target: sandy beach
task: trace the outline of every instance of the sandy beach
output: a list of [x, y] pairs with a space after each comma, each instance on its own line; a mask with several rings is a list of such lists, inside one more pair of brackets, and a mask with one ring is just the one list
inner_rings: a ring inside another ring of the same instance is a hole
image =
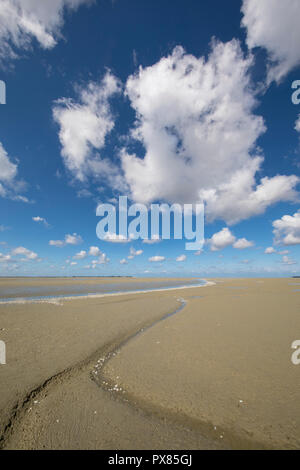
[[[0, 366], [0, 425], [1, 447], [5, 449], [262, 449], [295, 449], [300, 447], [300, 418], [298, 396], [300, 367], [291, 362], [292, 342], [300, 338], [300, 280], [288, 279], [212, 279], [209, 286], [92, 298], [62, 299], [46, 302], [0, 304], [0, 339], [6, 342], [7, 364]], [[10, 286], [23, 281], [0, 280]], [[46, 286], [49, 280], [38, 280]]]

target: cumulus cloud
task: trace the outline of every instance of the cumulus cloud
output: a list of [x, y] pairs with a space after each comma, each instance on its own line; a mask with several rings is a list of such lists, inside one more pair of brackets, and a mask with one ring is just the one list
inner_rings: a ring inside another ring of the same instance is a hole
[[49, 243], [50, 246], [62, 247], [68, 245], [77, 245], [81, 243], [83, 241], [81, 236], [75, 233], [71, 234], [66, 234], [64, 240], [50, 240]]
[[127, 243], [133, 240], [130, 239], [132, 238], [127, 238], [123, 235], [109, 232], [106, 232], [105, 236], [103, 239], [104, 241], [114, 243]]
[[20, 255], [24, 256], [26, 260], [37, 260], [38, 258], [38, 254], [24, 247], [20, 246], [12, 250], [11, 254], [14, 255]]
[[250, 241], [245, 238], [240, 238], [242, 239], [238, 239], [233, 245], [233, 247], [240, 250], [252, 247], [254, 246], [254, 242]]
[[272, 254], [276, 253], [276, 249], [275, 251], [274, 247], [267, 247], [264, 252], [266, 254]]
[[121, 266], [122, 265], [128, 264], [127, 260], [125, 259], [121, 259], [120, 262]]
[[91, 256], [95, 256], [95, 257], [100, 255], [101, 253], [100, 249], [96, 246], [91, 246], [89, 250], [89, 255]]
[[36, 216], [32, 217], [32, 219], [33, 221], [39, 223], [43, 223], [47, 228], [49, 225], [46, 219], [42, 217], [38, 216]]
[[29, 202], [27, 198], [21, 195], [17, 194], [18, 191], [23, 190], [25, 185], [24, 182], [17, 180], [17, 173], [18, 171], [17, 164], [12, 162], [7, 152], [0, 141], [0, 197], [3, 197], [22, 202]]
[[91, 264], [92, 266], [92, 268], [94, 268], [98, 265], [105, 264], [109, 263], [110, 260], [105, 253], [101, 253], [101, 255], [96, 259], [98, 260], [92, 260]]
[[155, 235], [155, 234], [150, 238], [152, 239], [144, 239], [143, 242], [145, 244], [153, 244], [158, 243], [162, 240], [159, 237], [159, 235]]
[[245, 238], [237, 239], [230, 230], [226, 226], [222, 230], [214, 234], [208, 241], [211, 251], [217, 251], [221, 250], [226, 247], [231, 246], [236, 249], [242, 250], [254, 246], [254, 243], [251, 241], [249, 241]]
[[300, 244], [300, 210], [293, 215], [285, 215], [280, 219], [274, 221], [272, 225], [274, 229], [273, 233], [275, 237], [275, 243], [280, 244], [287, 246], [292, 245], [296, 245]]
[[278, 82], [291, 70], [300, 64], [300, 51], [299, 47], [300, 39], [299, 19], [300, 15], [300, 2], [296, 0], [243, 0], [242, 11], [243, 15], [242, 24], [247, 30], [247, 44], [249, 48], [261, 47], [266, 50], [270, 61], [268, 71], [268, 81], [276, 80]]
[[165, 261], [165, 257], [163, 256], [152, 256], [154, 257], [150, 257], [148, 260], [148, 261], [153, 262], [160, 262]]
[[187, 258], [186, 255], [183, 254], [183, 255], [178, 256], [176, 259], [177, 262], [182, 262], [186, 261]]
[[235, 237], [227, 227], [225, 227], [219, 232], [215, 233], [209, 241], [211, 251], [218, 251], [228, 246], [232, 246], [236, 239]]
[[41, 47], [45, 49], [50, 49], [54, 47], [61, 36], [60, 31], [63, 25], [64, 16], [65, 10], [75, 10], [82, 4], [91, 4], [92, 0], [1, 0], [0, 5], [0, 59], [16, 58], [20, 49], [28, 49], [31, 47], [33, 40], [36, 40]]
[[121, 188], [122, 180], [118, 167], [109, 160], [100, 154], [105, 145], [107, 135], [111, 132], [114, 126], [114, 118], [110, 108], [109, 99], [120, 92], [121, 88], [118, 80], [108, 71], [100, 83], [91, 82], [84, 86], [77, 86], [78, 101], [75, 101], [69, 98], [62, 98], [56, 101], [53, 110], [53, 114], [54, 120], [59, 124], [59, 138], [62, 148], [61, 152], [66, 168], [72, 173], [74, 177], [82, 182], [91, 177], [107, 181], [110, 186]]
[[130, 247], [130, 253], [128, 257], [128, 259], [132, 259], [136, 256], [140, 256], [143, 252], [143, 250], [139, 249], [141, 250], [135, 250], [135, 248], [134, 247]]
[[86, 258], [87, 254], [88, 253], [84, 250], [82, 250], [75, 255], [74, 256], [73, 258], [79, 260]]
[[252, 56], [243, 56], [238, 40], [226, 43], [214, 42], [208, 59], [186, 54], [182, 47], [176, 47], [171, 54], [151, 66], [139, 69], [138, 73], [129, 77], [126, 86], [126, 93], [132, 106], [136, 112], [136, 124], [130, 136], [139, 141], [145, 149], [145, 157], [130, 152], [124, 147], [121, 152], [122, 167], [133, 200], [147, 204], [155, 200], [179, 203], [205, 201], [207, 220], [221, 219], [231, 224], [264, 212], [270, 205], [280, 201], [293, 201], [296, 197], [295, 187], [299, 181], [298, 177], [278, 175], [264, 178], [257, 182], [256, 177], [262, 166], [264, 159], [256, 145], [257, 140], [265, 130], [263, 119], [254, 113], [256, 102], [250, 79], [249, 69], [253, 62]]

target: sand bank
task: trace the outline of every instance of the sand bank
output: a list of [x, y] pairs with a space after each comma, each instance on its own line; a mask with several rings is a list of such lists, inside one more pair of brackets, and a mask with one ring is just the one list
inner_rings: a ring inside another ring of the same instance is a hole
[[[0, 366], [0, 425], [4, 448], [96, 448], [100, 449], [167, 448], [299, 448], [300, 420], [297, 401], [300, 368], [291, 363], [291, 343], [300, 337], [299, 296], [291, 280], [226, 280], [209, 287], [90, 299], [72, 300], [61, 305], [41, 304], [5, 305], [0, 308], [0, 335], [7, 344], [7, 366]], [[182, 303], [183, 297], [187, 303], [178, 314], [170, 316]]]

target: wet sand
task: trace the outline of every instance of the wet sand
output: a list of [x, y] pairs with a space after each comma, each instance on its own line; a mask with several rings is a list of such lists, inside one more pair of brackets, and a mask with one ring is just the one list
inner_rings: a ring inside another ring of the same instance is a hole
[[79, 299], [48, 304], [44, 303], [0, 305], [0, 338], [7, 343], [7, 364], [0, 367], [0, 431], [2, 448], [11, 449], [151, 449], [300, 448], [300, 415], [298, 401], [300, 367], [291, 363], [291, 343], [300, 337], [300, 300], [295, 279], [235, 280], [217, 280], [214, 286], [91, 299]]

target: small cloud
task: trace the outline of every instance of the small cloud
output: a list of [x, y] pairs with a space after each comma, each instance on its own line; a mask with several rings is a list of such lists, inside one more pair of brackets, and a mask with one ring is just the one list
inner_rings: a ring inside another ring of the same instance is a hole
[[0, 254], [0, 263], [7, 262], [11, 261], [11, 256], [9, 255], [5, 255], [1, 253]]
[[128, 257], [128, 259], [132, 259], [136, 256], [140, 256], [143, 252], [143, 250], [136, 250], [132, 247], [130, 247], [130, 253]]
[[182, 262], [186, 261], [186, 257], [187, 259], [186, 255], [183, 254], [179, 256], [176, 258], [177, 263], [178, 262]]
[[[38, 258], [38, 257], [37, 253], [34, 252], [25, 248], [26, 247], [19, 246], [21, 247], [18, 247], [11, 251], [12, 255], [20, 255], [25, 256], [25, 259], [28, 260], [37, 260]], [[24, 257], [23, 260], [24, 262]]]
[[75, 233], [71, 234], [73, 235], [69, 234], [65, 235], [65, 239], [63, 240], [50, 240], [49, 243], [50, 246], [62, 247], [68, 245], [77, 245], [83, 242], [82, 237], [79, 235]]
[[95, 269], [97, 265], [100, 265], [109, 263], [110, 260], [105, 253], [101, 253], [101, 254], [97, 259], [93, 260], [92, 259], [91, 265], [92, 269]]
[[65, 246], [65, 242], [61, 240], [50, 240], [49, 243], [50, 246], [62, 247]]
[[122, 265], [128, 264], [127, 260], [125, 259], [121, 259], [120, 262], [121, 266]]
[[287, 256], [283, 256], [282, 259], [282, 264], [287, 265], [293, 265], [297, 263], [291, 258]]
[[100, 249], [96, 246], [91, 246], [89, 250], [89, 255], [92, 256], [96, 257], [100, 255], [101, 253]]
[[47, 222], [45, 218], [39, 216], [36, 216], [32, 217], [32, 219], [33, 221], [38, 223], [42, 223], [47, 227], [49, 227], [49, 223]]
[[218, 251], [228, 246], [232, 246], [236, 239], [235, 237], [227, 227], [225, 227], [219, 232], [215, 233], [209, 241], [211, 251]]
[[145, 244], [154, 244], [159, 242], [162, 240], [159, 237], [159, 235], [153, 235], [151, 239], [144, 239], [143, 242]]
[[106, 232], [105, 237], [102, 239], [107, 242], [118, 243], [127, 243], [131, 241], [131, 239], [129, 238], [127, 238], [123, 235], [122, 234], [118, 235], [114, 233], [108, 232]]
[[272, 225], [274, 229], [273, 231], [275, 238], [275, 243], [285, 245], [283, 246], [296, 245], [300, 244], [300, 209], [292, 215], [285, 215], [280, 219], [274, 221]]
[[163, 256], [152, 256], [154, 257], [150, 257], [148, 260], [151, 262], [160, 262], [165, 261], [165, 257]]
[[88, 190], [84, 188], [84, 189], [79, 190], [77, 193], [77, 197], [80, 198], [88, 198], [92, 196], [92, 195], [91, 191]]
[[264, 252], [266, 254], [272, 254], [276, 253], [276, 250], [272, 247], [267, 247]]
[[87, 254], [88, 253], [84, 250], [82, 250], [76, 254], [73, 258], [79, 260], [86, 258]]
[[234, 241], [233, 247], [236, 249], [240, 249], [240, 250], [252, 247], [254, 246], [254, 242], [250, 241], [249, 241], [245, 238], [240, 238], [242, 239], [238, 239], [235, 243]]
[[196, 256], [200, 256], [203, 252], [203, 250], [198, 250], [200, 251], [197, 251], [193, 254]]

